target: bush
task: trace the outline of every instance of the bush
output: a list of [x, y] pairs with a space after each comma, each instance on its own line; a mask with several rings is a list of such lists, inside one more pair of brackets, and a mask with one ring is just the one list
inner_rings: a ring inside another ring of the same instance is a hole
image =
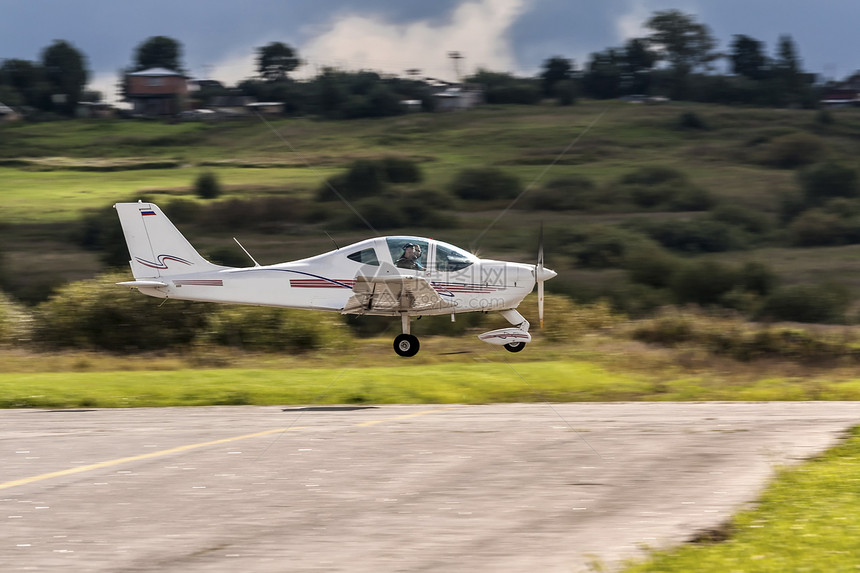
[[201, 204], [191, 200], [179, 198], [175, 198], [170, 200], [164, 207], [164, 211], [173, 223], [178, 224], [192, 223], [196, 221], [199, 216], [202, 209]]
[[588, 229], [579, 242], [561, 246], [560, 252], [574, 256], [579, 267], [587, 268], [610, 268], [622, 266], [630, 249], [637, 245], [641, 244], [644, 238], [639, 234], [619, 227], [609, 226], [596, 226]]
[[458, 173], [450, 185], [451, 192], [462, 199], [472, 200], [513, 199], [521, 193], [522, 189], [519, 179], [497, 168], [467, 168]]
[[[394, 229], [404, 226], [408, 219], [401, 203], [396, 198], [379, 196], [360, 200], [354, 204], [356, 211], [373, 227], [378, 230]], [[365, 228], [365, 223], [350, 210], [341, 220], [343, 225], [347, 228]]]
[[764, 212], [734, 204], [721, 204], [710, 212], [711, 219], [723, 223], [737, 227], [751, 234], [760, 234], [768, 232], [773, 228], [773, 223], [769, 217]]
[[32, 318], [32, 314], [23, 306], [18, 304], [5, 294], [0, 291], [0, 347], [5, 346], [14, 346], [24, 344], [31, 340]]
[[657, 288], [664, 288], [669, 286], [675, 273], [681, 265], [680, 260], [650, 240], [646, 239], [636, 243], [626, 250], [623, 262], [623, 266], [628, 272], [631, 281]]
[[821, 209], [813, 209], [803, 213], [788, 226], [789, 239], [792, 245], [803, 247], [828, 246], [846, 244], [848, 229], [842, 217], [833, 213], [829, 213]]
[[548, 182], [544, 187], [531, 191], [526, 198], [521, 207], [538, 210], [587, 210], [600, 204], [600, 197], [595, 184], [592, 180], [584, 176], [574, 175], [557, 179]]
[[813, 206], [820, 205], [833, 198], [840, 197], [854, 198], [858, 196], [858, 173], [852, 168], [835, 163], [829, 162], [811, 166], [799, 172], [798, 177], [804, 196], [806, 205]]
[[775, 290], [765, 301], [758, 314], [758, 318], [780, 321], [788, 321], [810, 323], [839, 323], [844, 322], [846, 318], [845, 314], [850, 303], [850, 298], [841, 287], [819, 285], [799, 284], [786, 286]]
[[108, 274], [90, 280], [71, 283], [60, 288], [54, 296], [36, 308], [34, 324], [34, 338], [49, 349], [72, 348], [103, 350], [112, 352], [145, 351], [174, 348], [188, 344], [206, 324], [209, 305], [179, 301], [170, 301], [162, 305], [160, 301], [115, 284], [130, 278], [125, 274]]
[[288, 309], [240, 306], [220, 306], [212, 313], [205, 338], [209, 342], [224, 346], [229, 346], [247, 350], [272, 352], [317, 350], [325, 348], [342, 347], [349, 342], [345, 326], [337, 314]]
[[689, 253], [706, 253], [721, 252], [746, 248], [749, 238], [744, 232], [734, 226], [705, 217], [699, 217], [694, 219], [653, 221], [634, 224], [634, 228], [648, 235], [666, 248]]
[[213, 199], [219, 197], [222, 192], [217, 176], [213, 172], [205, 171], [198, 175], [194, 184], [194, 191], [197, 196], [203, 199]]
[[741, 267], [738, 278], [739, 284], [745, 291], [760, 296], [765, 296], [771, 293], [778, 283], [778, 277], [767, 264], [751, 261], [746, 263]]
[[821, 159], [825, 151], [825, 145], [822, 139], [814, 135], [806, 133], [794, 133], [774, 138], [767, 147], [762, 158], [763, 163], [781, 168], [791, 169], [817, 162]]
[[684, 173], [676, 169], [665, 166], [646, 166], [624, 175], [619, 181], [620, 193], [628, 196], [636, 206], [646, 209], [656, 209], [676, 211], [703, 210], [707, 209], [713, 204], [708, 192], [692, 183]]
[[386, 180], [392, 183], [417, 183], [422, 181], [423, 175], [420, 168], [416, 162], [408, 159], [390, 156], [380, 160], [380, 164], [383, 170]]
[[691, 130], [708, 130], [709, 126], [701, 116], [694, 112], [684, 112], [677, 118], [677, 125], [680, 129]]
[[736, 272], [733, 268], [715, 261], [699, 261], [685, 264], [678, 269], [671, 282], [671, 289], [678, 303], [692, 303], [704, 306], [719, 304], [723, 296], [733, 290], [738, 282], [738, 277]]

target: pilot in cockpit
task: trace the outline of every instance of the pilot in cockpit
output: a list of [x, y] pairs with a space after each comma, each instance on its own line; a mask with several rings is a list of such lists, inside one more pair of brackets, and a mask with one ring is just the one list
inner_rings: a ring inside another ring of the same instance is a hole
[[422, 253], [420, 245], [411, 243], [403, 244], [403, 252], [399, 259], [394, 264], [399, 268], [418, 270], [424, 270], [419, 261]]

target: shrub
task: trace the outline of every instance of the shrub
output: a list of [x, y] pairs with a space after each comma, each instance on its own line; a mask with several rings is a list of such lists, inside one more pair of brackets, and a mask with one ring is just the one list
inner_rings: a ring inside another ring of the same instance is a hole
[[670, 166], [646, 166], [624, 175], [619, 181], [622, 193], [630, 197], [634, 204], [643, 209], [657, 208], [671, 211], [705, 210], [711, 206], [712, 201], [708, 192], [692, 183], [684, 173], [671, 167]]
[[778, 282], [778, 277], [767, 264], [751, 261], [744, 264], [739, 271], [738, 280], [740, 286], [747, 292], [761, 296], [765, 296], [772, 292]]
[[684, 112], [677, 118], [677, 126], [682, 129], [691, 130], [707, 130], [709, 127], [705, 120], [698, 114], [694, 112]]
[[624, 255], [623, 266], [628, 272], [631, 281], [657, 288], [667, 287], [671, 284], [672, 278], [680, 266], [680, 260], [652, 241], [646, 239], [636, 243], [626, 250]]
[[240, 306], [220, 306], [212, 314], [207, 328], [206, 340], [219, 345], [235, 347], [247, 350], [272, 352], [316, 350], [329, 347], [342, 347], [349, 342], [345, 326], [338, 316], [334, 314], [288, 309]]
[[394, 183], [418, 183], [424, 178], [420, 168], [416, 162], [408, 159], [392, 156], [381, 159], [380, 163], [387, 181]]
[[791, 169], [817, 162], [821, 159], [825, 151], [825, 145], [822, 139], [814, 135], [806, 133], [794, 133], [774, 138], [767, 147], [762, 160], [765, 164], [787, 169]]
[[170, 200], [164, 207], [164, 212], [170, 217], [171, 221], [178, 224], [191, 223], [196, 221], [201, 211], [201, 204], [191, 200], [179, 198], [175, 198]]
[[299, 221], [304, 217], [305, 204], [302, 200], [292, 197], [277, 197], [270, 196], [245, 199], [233, 198], [212, 203], [202, 207], [200, 217], [207, 227], [234, 229], [259, 229]]
[[194, 185], [194, 191], [197, 196], [203, 199], [213, 199], [219, 197], [222, 192], [217, 176], [212, 172], [206, 171], [199, 174], [196, 179]]
[[780, 321], [788, 321], [810, 323], [839, 323], [845, 321], [845, 314], [851, 299], [841, 287], [819, 285], [799, 284], [786, 286], [775, 290], [765, 301], [757, 317]]
[[680, 267], [671, 281], [671, 289], [678, 303], [692, 303], [700, 305], [711, 305], [718, 304], [723, 296], [730, 292], [738, 282], [736, 271], [731, 267], [715, 261], [699, 261], [688, 263]]
[[128, 278], [127, 274], [108, 274], [90, 280], [71, 283], [60, 288], [54, 296], [36, 308], [34, 324], [34, 339], [49, 348], [83, 348], [115, 352], [130, 351], [144, 351], [171, 348], [188, 344], [206, 324], [209, 305], [179, 301], [170, 301], [166, 304], [115, 284]]
[[23, 306], [15, 302], [5, 294], [0, 291], [0, 347], [20, 345], [29, 342], [31, 338], [32, 320], [32, 314]]
[[587, 210], [600, 204], [600, 197], [595, 184], [591, 179], [580, 175], [574, 175], [557, 179], [549, 182], [543, 187], [530, 192], [522, 206], [526, 208], [541, 210]]
[[820, 205], [833, 198], [840, 197], [854, 198], [858, 196], [858, 173], [852, 168], [835, 163], [829, 162], [811, 166], [799, 172], [798, 177], [804, 196], [806, 204], [811, 206]]
[[518, 178], [497, 168], [468, 168], [459, 172], [451, 183], [450, 188], [453, 194], [463, 199], [472, 200], [511, 199], [518, 196], [522, 190], [521, 184]]
[[759, 234], [768, 232], [773, 228], [773, 224], [770, 218], [764, 212], [734, 204], [721, 204], [710, 212], [711, 219], [737, 227], [752, 234]]
[[[370, 225], [378, 230], [394, 229], [404, 226], [408, 220], [400, 201], [395, 198], [379, 196], [360, 200], [354, 204], [355, 209]], [[365, 223], [351, 211], [341, 218], [342, 225], [348, 228], [365, 228]]]
[[749, 238], [738, 228], [728, 224], [705, 217], [699, 217], [694, 219], [653, 221], [636, 224], [635, 228], [648, 235], [666, 248], [691, 253], [700, 253], [721, 252], [746, 248]]
[[569, 245], [562, 245], [559, 250], [563, 253], [573, 255], [578, 265], [585, 268], [609, 268], [622, 266], [628, 251], [634, 246], [641, 243], [643, 238], [640, 234], [619, 227], [609, 226], [596, 226], [588, 229], [580, 242]]
[[832, 213], [828, 213], [820, 209], [813, 209], [803, 213], [789, 225], [788, 230], [790, 242], [795, 246], [807, 247], [839, 245], [845, 243], [846, 229], [841, 217]]

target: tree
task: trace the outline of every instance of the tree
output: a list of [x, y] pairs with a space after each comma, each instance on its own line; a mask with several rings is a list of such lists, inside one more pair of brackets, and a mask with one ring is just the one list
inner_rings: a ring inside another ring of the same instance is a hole
[[774, 63], [774, 74], [776, 78], [782, 82], [785, 89], [790, 92], [795, 92], [801, 88], [803, 83], [801, 64], [795, 45], [791, 37], [787, 35], [784, 35], [779, 37], [777, 52], [777, 56]]
[[6, 86], [5, 92], [10, 92], [9, 95], [4, 95], [2, 101], [8, 105], [27, 105], [40, 108], [49, 103], [49, 86], [45, 78], [45, 71], [43, 67], [30, 61], [18, 59], [5, 59], [0, 67], [0, 86]]
[[766, 78], [768, 70], [768, 59], [764, 53], [763, 48], [763, 43], [748, 36], [744, 35], [735, 35], [731, 47], [730, 59], [732, 64], [732, 73], [743, 76], [753, 80], [761, 80]]
[[543, 65], [544, 69], [540, 76], [542, 81], [543, 92], [545, 96], [549, 97], [553, 95], [553, 89], [556, 83], [573, 79], [573, 69], [574, 71], [573, 61], [559, 56], [555, 56], [545, 61]]
[[301, 62], [293, 48], [286, 44], [279, 42], [273, 42], [257, 49], [257, 71], [262, 78], [269, 82], [286, 80], [288, 74], [299, 66]]
[[44, 50], [42, 56], [42, 62], [45, 72], [45, 77], [52, 89], [52, 96], [60, 96], [54, 101], [56, 110], [69, 115], [73, 114], [81, 97], [89, 75], [83, 54], [66, 41], [56, 40], [53, 44]]
[[594, 98], [614, 98], [620, 95], [623, 78], [623, 64], [621, 53], [611, 48], [591, 55], [591, 60], [587, 66], [587, 71], [583, 79], [585, 91]]
[[653, 32], [647, 39], [650, 45], [657, 50], [659, 57], [669, 62], [675, 70], [687, 73], [708, 67], [712, 61], [718, 57], [713, 51], [716, 43], [708, 27], [695, 21], [693, 16], [685, 14], [677, 10], [657, 11], [645, 25]]
[[183, 67], [181, 62], [182, 52], [181, 44], [177, 41], [171, 38], [163, 36], [154, 36], [149, 38], [138, 46], [135, 52], [135, 57], [132, 71], [139, 71], [151, 68], [159, 67], [178, 72], [183, 72]]
[[646, 39], [635, 38], [628, 41], [623, 48], [624, 86], [629, 93], [645, 93], [649, 91], [651, 81], [650, 74], [657, 60], [657, 54], [650, 50]]

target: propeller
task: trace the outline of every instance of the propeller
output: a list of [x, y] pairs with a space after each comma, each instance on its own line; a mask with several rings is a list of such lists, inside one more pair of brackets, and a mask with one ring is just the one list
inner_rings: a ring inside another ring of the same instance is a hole
[[538, 312], [540, 328], [543, 328], [544, 318], [544, 282], [556, 276], [556, 272], [549, 269], [545, 268], [544, 263], [543, 234], [543, 224], [541, 224], [539, 234], [538, 256], [535, 268], [535, 277], [537, 285], [538, 301]]

